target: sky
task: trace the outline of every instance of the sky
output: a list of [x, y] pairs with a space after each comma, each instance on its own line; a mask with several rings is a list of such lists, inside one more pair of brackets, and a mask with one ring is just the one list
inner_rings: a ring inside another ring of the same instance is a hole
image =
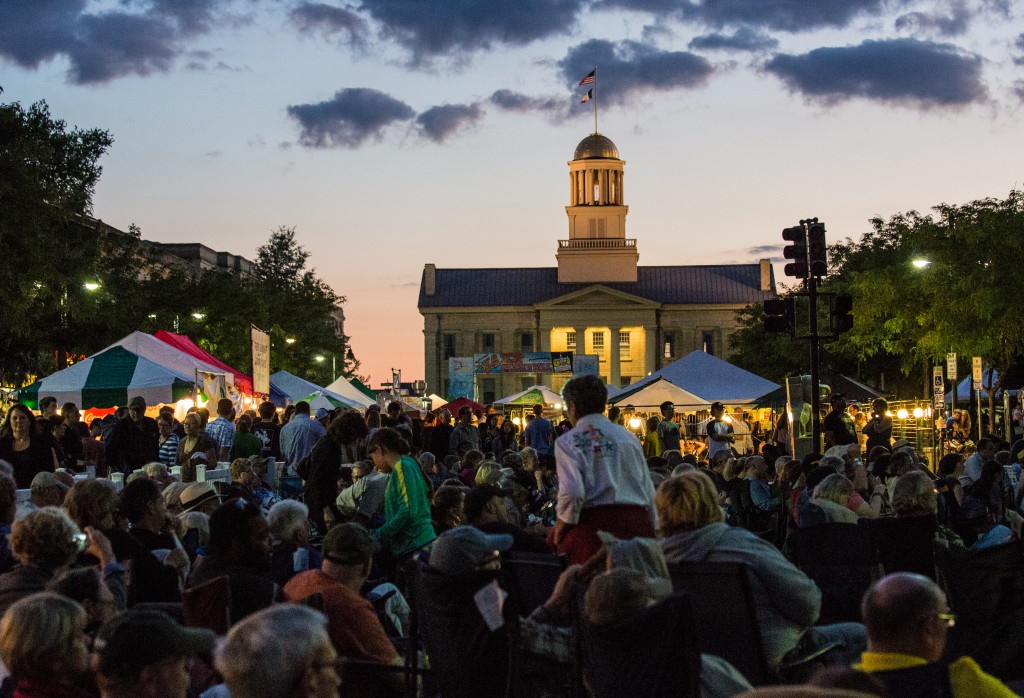
[[423, 323], [415, 305], [423, 267], [554, 267], [557, 240], [567, 238], [568, 162], [579, 141], [594, 130], [594, 113], [577, 82], [597, 66], [599, 131], [614, 140], [625, 163], [626, 235], [637, 239], [641, 265], [722, 264], [781, 258], [781, 230], [809, 216], [825, 221], [830, 241], [863, 235], [873, 217], [1006, 195], [1020, 184], [1024, 147], [1024, 11], [1009, 0], [369, 0], [360, 3], [277, 0], [1, 0], [0, 5], [0, 83], [3, 101], [47, 101], [53, 115], [76, 127], [108, 129], [114, 138], [94, 200], [94, 216], [125, 231], [134, 222], [148, 241], [195, 242], [248, 257], [281, 225], [294, 226], [316, 272], [345, 298], [346, 334], [374, 387], [399, 367], [405, 381], [423, 377]]

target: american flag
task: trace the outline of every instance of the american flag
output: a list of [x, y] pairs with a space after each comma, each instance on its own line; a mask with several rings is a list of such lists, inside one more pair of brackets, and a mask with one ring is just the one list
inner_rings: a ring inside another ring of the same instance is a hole
[[583, 86], [588, 84], [592, 84], [596, 82], [596, 67], [582, 79], [578, 84], [578, 86]]
[[581, 104], [588, 102], [589, 100], [593, 98], [593, 89], [587, 91], [584, 95], [580, 101]]

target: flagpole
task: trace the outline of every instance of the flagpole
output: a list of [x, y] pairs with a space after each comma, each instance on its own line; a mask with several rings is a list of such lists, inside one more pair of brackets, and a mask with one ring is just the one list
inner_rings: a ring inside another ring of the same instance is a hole
[[597, 65], [594, 68], [594, 110], [595, 128], [594, 133], [597, 134], [598, 132], [598, 115], [597, 102], [598, 92], [597, 88], [598, 86], [596, 69], [597, 71]]

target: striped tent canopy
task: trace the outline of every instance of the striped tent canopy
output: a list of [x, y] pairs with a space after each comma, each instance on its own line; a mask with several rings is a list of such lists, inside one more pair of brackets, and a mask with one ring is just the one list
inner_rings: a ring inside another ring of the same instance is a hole
[[534, 385], [527, 389], [518, 393], [496, 400], [493, 404], [510, 405], [534, 405], [540, 403], [547, 405], [559, 405], [563, 402], [561, 396], [550, 388], [542, 385]]
[[190, 378], [161, 366], [120, 346], [115, 346], [44, 378], [18, 391], [18, 399], [32, 408], [38, 408], [38, 399], [48, 396], [56, 397], [58, 403], [73, 402], [82, 409], [107, 408], [126, 405], [131, 398], [141, 395], [149, 405], [175, 402], [192, 394], [195, 382]]
[[363, 405], [343, 397], [337, 396], [329, 392], [323, 391], [317, 391], [301, 400], [309, 403], [311, 411], [315, 413], [320, 407], [329, 411], [339, 408], [360, 410], [364, 409]]

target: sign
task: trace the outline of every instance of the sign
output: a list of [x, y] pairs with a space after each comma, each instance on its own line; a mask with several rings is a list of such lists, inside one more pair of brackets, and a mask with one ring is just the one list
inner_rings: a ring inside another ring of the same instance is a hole
[[448, 398], [452, 400], [462, 397], [473, 400], [474, 382], [474, 359], [470, 357], [449, 357], [449, 383]]
[[976, 391], [980, 391], [982, 386], [982, 358], [977, 356], [972, 357], [972, 377], [973, 389]]
[[943, 378], [943, 366], [933, 366], [933, 408], [940, 411], [944, 406], [944, 398], [945, 392]]
[[595, 376], [599, 376], [599, 355], [575, 355], [573, 363], [573, 376], [591, 375]]
[[958, 376], [957, 371], [957, 357], [956, 353], [947, 353], [946, 358], [946, 378], [951, 382], [955, 382]]
[[270, 395], [270, 338], [268, 333], [262, 331], [254, 326], [251, 326], [251, 345], [253, 388], [253, 396], [267, 400]]
[[568, 373], [572, 371], [573, 361], [573, 352], [533, 352], [527, 353], [520, 352], [516, 353], [493, 353], [475, 354], [473, 358], [475, 374], [521, 373]]

